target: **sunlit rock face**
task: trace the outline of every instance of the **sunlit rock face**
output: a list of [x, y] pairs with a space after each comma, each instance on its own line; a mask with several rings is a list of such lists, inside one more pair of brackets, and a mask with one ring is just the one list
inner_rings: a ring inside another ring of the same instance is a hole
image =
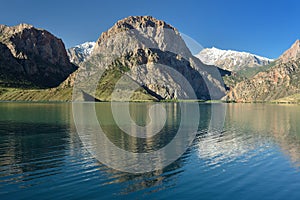
[[[90, 56], [85, 62], [81, 64], [80, 75], [77, 76], [81, 83], [90, 83], [94, 75], [101, 71], [113, 70], [118, 71], [127, 76], [140, 85], [150, 94], [159, 99], [201, 99], [205, 100], [210, 99], [219, 99], [225, 95], [225, 87], [218, 68], [214, 66], [208, 66], [204, 64], [198, 59], [193, 56], [183, 40], [178, 30], [165, 22], [154, 18], [150, 16], [132, 16], [119, 21], [111, 28], [100, 36], [96, 43]], [[195, 95], [191, 95], [186, 89], [186, 85], [184, 79], [192, 88]], [[177, 72], [181, 77], [175, 75]], [[88, 81], [85, 77], [89, 77]]]
[[275, 65], [270, 68], [260, 72], [255, 75], [240, 82], [230, 91], [225, 99], [232, 101], [244, 102], [263, 101], [267, 101], [278, 100], [296, 94], [300, 93], [300, 72], [299, 68], [300, 64], [300, 57], [299, 39], [292, 46], [292, 47], [283, 53], [276, 61]]

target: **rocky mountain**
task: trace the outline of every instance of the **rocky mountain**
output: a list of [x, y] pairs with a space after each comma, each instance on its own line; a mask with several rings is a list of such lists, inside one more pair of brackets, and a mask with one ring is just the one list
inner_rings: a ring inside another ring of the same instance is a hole
[[68, 77], [71, 73], [75, 71], [77, 67], [70, 63], [62, 40], [57, 38], [46, 30], [36, 28], [31, 25], [25, 24], [21, 24], [16, 26], [12, 26], [0, 25], [0, 80], [1, 86], [20, 87], [53, 87], [57, 86]]
[[77, 65], [79, 65], [87, 59], [90, 55], [95, 45], [95, 42], [85, 42], [85, 43], [78, 45], [74, 46], [76, 47], [72, 47], [68, 49], [67, 48], [67, 53], [71, 62]]
[[287, 63], [287, 62], [298, 59], [299, 57], [300, 59], [300, 41], [298, 40], [296, 40], [293, 45], [280, 56], [278, 60], [279, 60], [279, 62]]
[[249, 67], [253, 67], [264, 66], [269, 64], [274, 60], [246, 52], [242, 52], [230, 50], [222, 50], [214, 47], [212, 48], [206, 48], [201, 51], [196, 55], [195, 56], [201, 60], [204, 63], [208, 65], [214, 65], [226, 70], [233, 71], [238, 71]]
[[292, 95], [296, 94], [300, 92], [300, 54], [298, 54], [299, 44], [298, 39], [292, 47], [282, 54], [276, 62], [276, 64], [270, 68], [260, 72], [253, 76], [238, 83], [228, 94], [225, 99], [231, 101], [245, 102], [262, 101], [270, 101], [280, 99]]
[[[141, 86], [143, 92], [157, 99], [186, 99], [192, 97], [186, 87], [189, 84], [195, 92], [195, 98], [206, 100], [209, 99], [219, 99], [226, 94], [220, 71], [217, 67], [205, 65], [192, 55], [179, 33], [175, 28], [163, 21], [154, 18], [150, 16], [132, 16], [119, 21], [111, 28], [102, 34], [97, 41], [90, 57], [82, 65], [77, 75], [77, 86], [79, 90], [92, 95], [101, 100], [107, 100], [111, 98], [111, 94], [114, 89], [114, 84], [123, 76], [136, 83]], [[93, 92], [91, 85], [97, 85], [100, 78], [100, 92]], [[122, 92], [126, 92], [127, 88], [126, 83], [123, 84]], [[96, 75], [101, 71], [103, 72], [102, 78]], [[106, 94], [104, 98], [103, 94]]]

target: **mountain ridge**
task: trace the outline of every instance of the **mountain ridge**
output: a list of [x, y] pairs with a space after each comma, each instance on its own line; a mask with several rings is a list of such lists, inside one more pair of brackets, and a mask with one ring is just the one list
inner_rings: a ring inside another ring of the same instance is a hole
[[294, 60], [300, 58], [300, 40], [298, 39], [291, 45], [292, 46], [288, 49], [278, 58], [279, 62], [280, 62], [286, 63], [292, 60]]
[[286, 97], [294, 95], [300, 92], [300, 71], [299, 67], [300, 65], [299, 40], [295, 40], [297, 41], [276, 60], [275, 65], [265, 71], [260, 72], [249, 78], [237, 83], [235, 87], [231, 89], [224, 99], [229, 101], [246, 102], [257, 102], [274, 101], [278, 99], [283, 99]]
[[213, 48], [206, 48], [201, 51], [197, 54], [195, 56], [201, 60], [204, 63], [208, 65], [214, 65], [219, 67], [230, 71], [237, 71], [250, 67], [255, 67], [264, 66], [270, 64], [270, 62], [274, 61], [275, 60], [271, 59], [253, 54], [248, 52], [244, 52], [232, 50], [227, 50], [219, 49], [215, 47], [211, 47]]
[[[207, 100], [224, 98], [222, 100], [239, 102], [270, 101], [287, 97], [291, 98], [300, 92], [300, 44], [299, 39], [275, 61], [270, 64], [273, 60], [262, 57], [245, 52], [238, 52], [253, 57], [246, 65], [241, 65], [242, 69], [259, 68], [263, 69], [252, 75], [239, 80], [232, 86], [230, 91], [223, 97], [227, 91], [222, 78], [235, 76], [236, 72], [231, 67], [232, 73], [214, 66], [206, 65], [197, 58], [193, 56], [180, 35], [177, 29], [161, 20], [156, 19], [150, 16], [131, 16], [117, 22], [105, 32], [101, 33], [96, 42], [77, 45], [77, 53], [81, 55], [82, 60], [72, 61], [81, 67], [78, 68], [70, 62], [72, 54], [68, 54], [62, 41], [44, 29], [40, 29], [28, 24], [22, 24], [11, 27], [0, 24], [0, 100], [55, 100], [72, 101], [72, 88], [77, 80], [89, 83], [95, 78], [93, 74], [100, 70], [105, 74], [95, 83], [99, 86], [94, 94], [89, 89], [81, 91], [86, 95], [104, 101], [111, 100], [111, 95], [114, 90], [119, 78], [126, 77], [142, 87], [132, 95], [138, 100], [147, 100], [184, 99], [190, 95], [184, 93], [183, 79], [172, 78], [170, 72], [161, 70], [164, 65], [180, 73], [187, 82], [184, 84], [190, 84], [196, 93], [197, 99]], [[128, 84], [122, 81], [123, 92], [128, 92]], [[249, 63], [261, 64], [265, 62], [270, 65], [256, 65], [249, 68]], [[94, 71], [83, 71], [91, 67]], [[46, 88], [50, 89], [35, 89], [35, 87]], [[236, 52], [223, 50], [232, 54]], [[257, 60], [252, 62], [253, 58]], [[46, 82], [51, 84], [42, 84]]]
[[77, 67], [69, 62], [69, 59], [66, 52], [64, 44], [61, 39], [58, 38], [46, 30], [37, 28], [31, 25], [25, 23], [13, 26], [0, 25], [0, 42], [2, 45], [1, 50], [1, 54], [8, 56], [0, 60], [1, 82], [2, 85], [14, 85], [19, 84], [21, 87], [24, 83], [31, 87], [53, 87], [57, 86], [71, 74]]

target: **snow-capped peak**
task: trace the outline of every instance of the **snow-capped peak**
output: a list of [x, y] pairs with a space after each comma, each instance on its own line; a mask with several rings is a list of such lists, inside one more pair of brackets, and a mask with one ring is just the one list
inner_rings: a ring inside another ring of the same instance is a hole
[[240, 70], [247, 67], [251, 67], [262, 66], [270, 64], [273, 60], [274, 59], [271, 59], [260, 56], [246, 52], [242, 52], [231, 50], [224, 50], [214, 47], [210, 48], [206, 48], [204, 49], [196, 55], [195, 56], [199, 58], [202, 62], [208, 65], [214, 65], [227, 70], [234, 71]]
[[95, 42], [85, 42], [85, 43], [77, 45], [74, 47], [69, 48], [67, 51], [69, 57], [71, 62], [78, 65], [86, 60], [91, 54], [95, 45]]
[[83, 54], [88, 55], [90, 55], [95, 45], [95, 42], [86, 42], [82, 44], [80, 44], [75, 46], [75, 48]]

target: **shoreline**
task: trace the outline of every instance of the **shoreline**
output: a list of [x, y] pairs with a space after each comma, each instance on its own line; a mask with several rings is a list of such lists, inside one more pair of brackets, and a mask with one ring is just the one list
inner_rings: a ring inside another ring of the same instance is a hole
[[74, 101], [65, 101], [45, 100], [34, 100], [30, 101], [26, 100], [0, 100], [0, 103], [52, 103], [56, 104], [63, 103], [101, 103], [118, 102], [123, 103], [127, 102], [132, 103], [195, 103], [195, 102], [203, 104], [287, 104], [300, 105], [300, 102], [286, 101], [257, 101], [249, 102], [251, 101], [239, 102], [232, 101], [214, 100], [206, 100], [208, 101], [200, 100], [171, 100], [151, 101], [143, 100], [123, 101]]

